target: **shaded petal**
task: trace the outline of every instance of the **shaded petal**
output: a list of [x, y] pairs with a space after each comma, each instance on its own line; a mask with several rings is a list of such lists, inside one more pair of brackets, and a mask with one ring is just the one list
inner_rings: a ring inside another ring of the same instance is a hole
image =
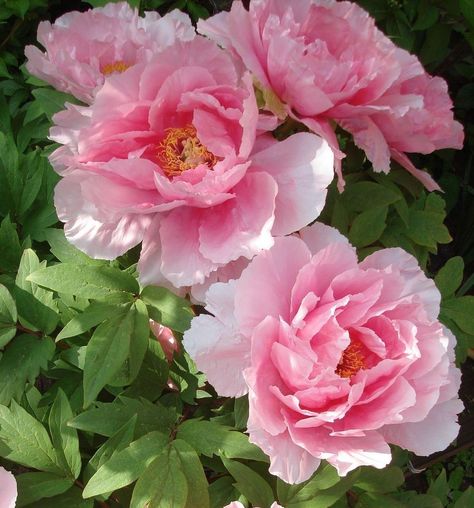
[[173, 210], [160, 220], [160, 235], [162, 247], [162, 257], [161, 270], [164, 276], [176, 287], [189, 286], [197, 283], [202, 284], [210, 273], [219, 267], [200, 252], [199, 232], [203, 212], [199, 209], [184, 207]]
[[242, 256], [251, 258], [261, 250], [270, 248], [274, 242], [270, 231], [274, 221], [274, 202], [278, 187], [272, 177], [265, 173], [252, 173], [245, 176], [234, 188], [235, 198], [227, 201], [221, 205], [203, 211], [199, 229], [200, 253], [215, 263], [223, 264], [237, 259]]
[[316, 219], [324, 206], [327, 193], [327, 188], [334, 176], [334, 156], [329, 146], [323, 139], [308, 133], [299, 133], [273, 145], [260, 152], [253, 155], [252, 168], [267, 172], [274, 177], [278, 185], [278, 194], [276, 199], [275, 222], [272, 232], [276, 236], [289, 234], [300, 229]]
[[249, 266], [245, 269], [237, 282], [235, 303], [236, 301], [235, 315], [243, 334], [251, 334], [254, 328], [267, 316], [281, 317], [287, 321], [290, 321], [290, 297], [297, 273], [310, 259], [310, 253], [303, 241], [295, 237], [275, 238], [275, 245], [268, 251], [263, 252], [253, 259]]

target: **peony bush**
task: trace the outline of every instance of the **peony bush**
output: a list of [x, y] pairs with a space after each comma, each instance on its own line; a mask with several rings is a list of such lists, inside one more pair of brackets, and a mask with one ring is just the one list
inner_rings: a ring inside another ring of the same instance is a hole
[[[37, 0], [0, 8], [0, 19], [18, 19], [0, 47], [7, 47], [0, 71], [3, 110], [0, 140], [0, 506], [173, 508], [308, 508], [430, 505], [461, 508], [474, 502], [474, 490], [454, 491], [443, 470], [427, 491], [403, 483], [440, 453], [454, 454], [464, 405], [460, 397], [461, 367], [474, 343], [472, 277], [463, 278], [464, 258], [438, 248], [453, 241], [444, 220], [454, 206], [448, 166], [463, 155], [465, 137], [444, 78], [437, 76], [424, 48], [417, 57], [408, 43], [382, 31], [392, 12], [405, 12], [414, 33], [433, 19], [453, 25], [452, 12], [435, 6], [424, 18], [425, 3], [416, 1], [418, 11], [390, 1], [376, 20], [362, 2], [327, 0], [235, 0], [220, 10], [216, 2], [90, 1], [70, 8], [53, 0]], [[472, 43], [470, 28], [457, 34]], [[461, 11], [471, 25], [463, 3]]]

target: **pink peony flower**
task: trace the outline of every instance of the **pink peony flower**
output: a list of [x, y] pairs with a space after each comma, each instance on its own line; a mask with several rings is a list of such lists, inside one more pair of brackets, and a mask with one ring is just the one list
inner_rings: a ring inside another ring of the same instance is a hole
[[[440, 188], [428, 174], [416, 169], [405, 154], [410, 153], [429, 153], [440, 148], [462, 148], [463, 130], [461, 124], [453, 120], [452, 105], [445, 80], [427, 74], [416, 57], [396, 46], [376, 27], [373, 19], [361, 8], [352, 2], [331, 0], [252, 0], [249, 11], [245, 10], [241, 2], [235, 1], [230, 12], [223, 12], [198, 23], [198, 30], [233, 51], [253, 74], [267, 101], [267, 107], [282, 118], [289, 114], [318, 134], [326, 138], [341, 159], [343, 155], [338, 149], [338, 143], [331, 124], [332, 120], [352, 134], [357, 145], [364, 150], [376, 171], [389, 172], [392, 157], [418, 178], [431, 190]], [[340, 170], [340, 162], [335, 167]]]
[[171, 362], [175, 353], [178, 353], [180, 348], [179, 344], [174, 335], [171, 329], [151, 319], [149, 320], [150, 328], [153, 334], [156, 338], [162, 348], [166, 358], [168, 362]]
[[122, 72], [129, 67], [150, 57], [157, 52], [179, 40], [190, 40], [196, 35], [188, 16], [176, 10], [161, 18], [156, 12], [147, 12], [143, 18], [138, 16], [138, 11], [131, 8], [127, 2], [109, 3], [103, 8], [91, 9], [85, 12], [70, 12], [57, 19], [53, 25], [47, 21], [41, 22], [38, 28], [38, 40], [47, 51], [43, 53], [36, 46], [28, 45], [25, 50], [28, 61], [26, 65], [29, 72], [42, 79], [61, 91], [67, 92], [87, 103], [91, 103], [96, 92], [102, 85], [107, 75]]
[[14, 508], [16, 504], [17, 494], [17, 486], [15, 478], [12, 473], [6, 470], [2, 467], [0, 467], [0, 508]]
[[333, 154], [326, 142], [313, 134], [299, 133], [279, 142], [261, 133], [265, 119], [259, 118], [254, 92], [248, 75], [239, 76], [228, 55], [214, 43], [202, 37], [196, 37], [192, 42], [177, 42], [147, 64], [138, 64], [124, 72], [108, 78], [90, 107], [70, 105], [54, 117], [56, 125], [50, 132], [50, 138], [63, 145], [49, 157], [54, 167], [64, 178], [56, 187], [55, 200], [58, 216], [65, 224], [66, 237], [77, 247], [93, 257], [113, 259], [143, 241], [139, 265], [140, 277], [143, 283], [179, 288], [203, 284], [212, 273], [241, 257], [249, 259], [261, 250], [271, 247], [274, 235], [285, 235], [304, 227], [318, 216], [325, 203], [326, 189], [333, 177]]
[[214, 284], [207, 293], [206, 308], [212, 315], [201, 315], [193, 319], [191, 327], [184, 337], [184, 347], [221, 395], [238, 397], [249, 391], [249, 413], [248, 430], [251, 440], [270, 456], [272, 473], [293, 484], [309, 479], [323, 458], [335, 466], [342, 477], [361, 464], [384, 468], [391, 460], [389, 442], [426, 456], [447, 447], [458, 434], [457, 415], [463, 407], [457, 396], [461, 373], [454, 365], [454, 336], [438, 322], [440, 295], [433, 282], [425, 276], [412, 256], [399, 248], [379, 250], [359, 264], [354, 247], [334, 228], [317, 223], [302, 230], [300, 235], [276, 239], [273, 248], [254, 257], [238, 280]]

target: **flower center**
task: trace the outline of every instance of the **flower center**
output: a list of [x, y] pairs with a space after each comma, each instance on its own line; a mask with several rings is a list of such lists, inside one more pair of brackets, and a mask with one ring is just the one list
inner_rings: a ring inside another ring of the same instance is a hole
[[127, 70], [130, 66], [131, 65], [127, 64], [123, 61], [116, 61], [116, 62], [104, 65], [101, 69], [102, 74], [106, 76], [107, 76], [114, 73], [121, 73]]
[[172, 128], [166, 129], [166, 135], [159, 145], [157, 156], [160, 164], [166, 175], [170, 177], [178, 175], [201, 164], [206, 164], [211, 170], [218, 161], [215, 155], [206, 148], [198, 139], [196, 129], [191, 124], [181, 128]]
[[356, 374], [360, 370], [366, 368], [365, 364], [362, 345], [358, 342], [351, 341], [350, 345], [343, 351], [341, 358], [338, 364], [335, 372], [341, 377], [349, 378]]

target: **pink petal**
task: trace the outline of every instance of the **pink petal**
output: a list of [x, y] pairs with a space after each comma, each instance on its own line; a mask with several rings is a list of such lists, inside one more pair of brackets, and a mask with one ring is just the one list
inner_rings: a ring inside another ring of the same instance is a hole
[[[71, 175], [64, 178], [57, 184], [55, 191], [55, 205], [59, 219], [65, 223], [64, 230], [66, 236], [70, 242], [93, 258], [108, 259], [114, 259], [142, 241], [145, 232], [152, 220], [151, 215], [144, 214], [126, 213], [116, 210], [99, 209], [90, 201], [85, 198], [81, 184], [84, 178]], [[113, 190], [114, 186], [112, 182], [107, 183], [102, 179], [95, 180], [98, 186], [103, 184], [104, 197]], [[95, 191], [100, 192], [99, 187]]]
[[0, 467], [0, 508], [14, 508], [16, 503], [17, 495], [17, 484], [14, 475], [2, 467]]
[[378, 270], [383, 270], [389, 273], [393, 271], [399, 272], [404, 281], [404, 287], [400, 298], [405, 298], [411, 296], [417, 301], [421, 301], [430, 321], [434, 321], [438, 318], [440, 307], [441, 296], [433, 280], [427, 278], [414, 257], [398, 247], [389, 249], [383, 249], [376, 252], [367, 257], [360, 265], [361, 268], [366, 269], [374, 268]]
[[250, 259], [261, 250], [270, 248], [273, 243], [271, 232], [274, 218], [274, 203], [277, 187], [272, 177], [265, 173], [253, 173], [247, 175], [233, 188], [234, 198], [218, 206], [203, 211], [199, 229], [200, 253], [214, 263], [225, 264], [242, 256]]
[[235, 304], [235, 315], [243, 334], [251, 334], [254, 328], [267, 316], [280, 317], [289, 321], [290, 301], [291, 290], [297, 273], [310, 260], [310, 253], [304, 242], [295, 237], [275, 238], [275, 244], [271, 250], [260, 253], [243, 272], [240, 278], [237, 282]]
[[248, 389], [242, 374], [243, 370], [250, 364], [250, 346], [247, 339], [236, 332], [232, 333], [225, 325], [215, 318], [206, 315], [202, 315], [193, 319], [190, 329], [185, 332], [183, 343], [184, 347], [196, 364], [197, 368], [206, 374], [208, 380], [214, 387], [219, 395], [230, 397], [239, 397], [247, 393]]
[[380, 430], [385, 439], [389, 442], [410, 450], [418, 455], [427, 456], [438, 451], [444, 450], [452, 443], [457, 436], [459, 431], [459, 425], [457, 422], [457, 416], [464, 408], [463, 403], [457, 398], [442, 403], [435, 406], [423, 421], [415, 423], [405, 423], [397, 425], [389, 425]]
[[160, 222], [160, 234], [162, 249], [161, 272], [175, 287], [190, 286], [197, 283], [202, 284], [210, 273], [217, 268], [217, 265], [203, 255], [200, 251], [199, 231], [202, 220], [202, 212], [198, 209], [184, 207], [170, 211]]
[[268, 172], [276, 179], [278, 186], [278, 193], [276, 201], [275, 222], [272, 233], [277, 236], [291, 233], [300, 229], [316, 219], [324, 206], [328, 187], [333, 178], [333, 171], [334, 157], [329, 145], [322, 139], [314, 135], [306, 133], [298, 133], [281, 142], [277, 142], [265, 150], [254, 155], [252, 168]]

